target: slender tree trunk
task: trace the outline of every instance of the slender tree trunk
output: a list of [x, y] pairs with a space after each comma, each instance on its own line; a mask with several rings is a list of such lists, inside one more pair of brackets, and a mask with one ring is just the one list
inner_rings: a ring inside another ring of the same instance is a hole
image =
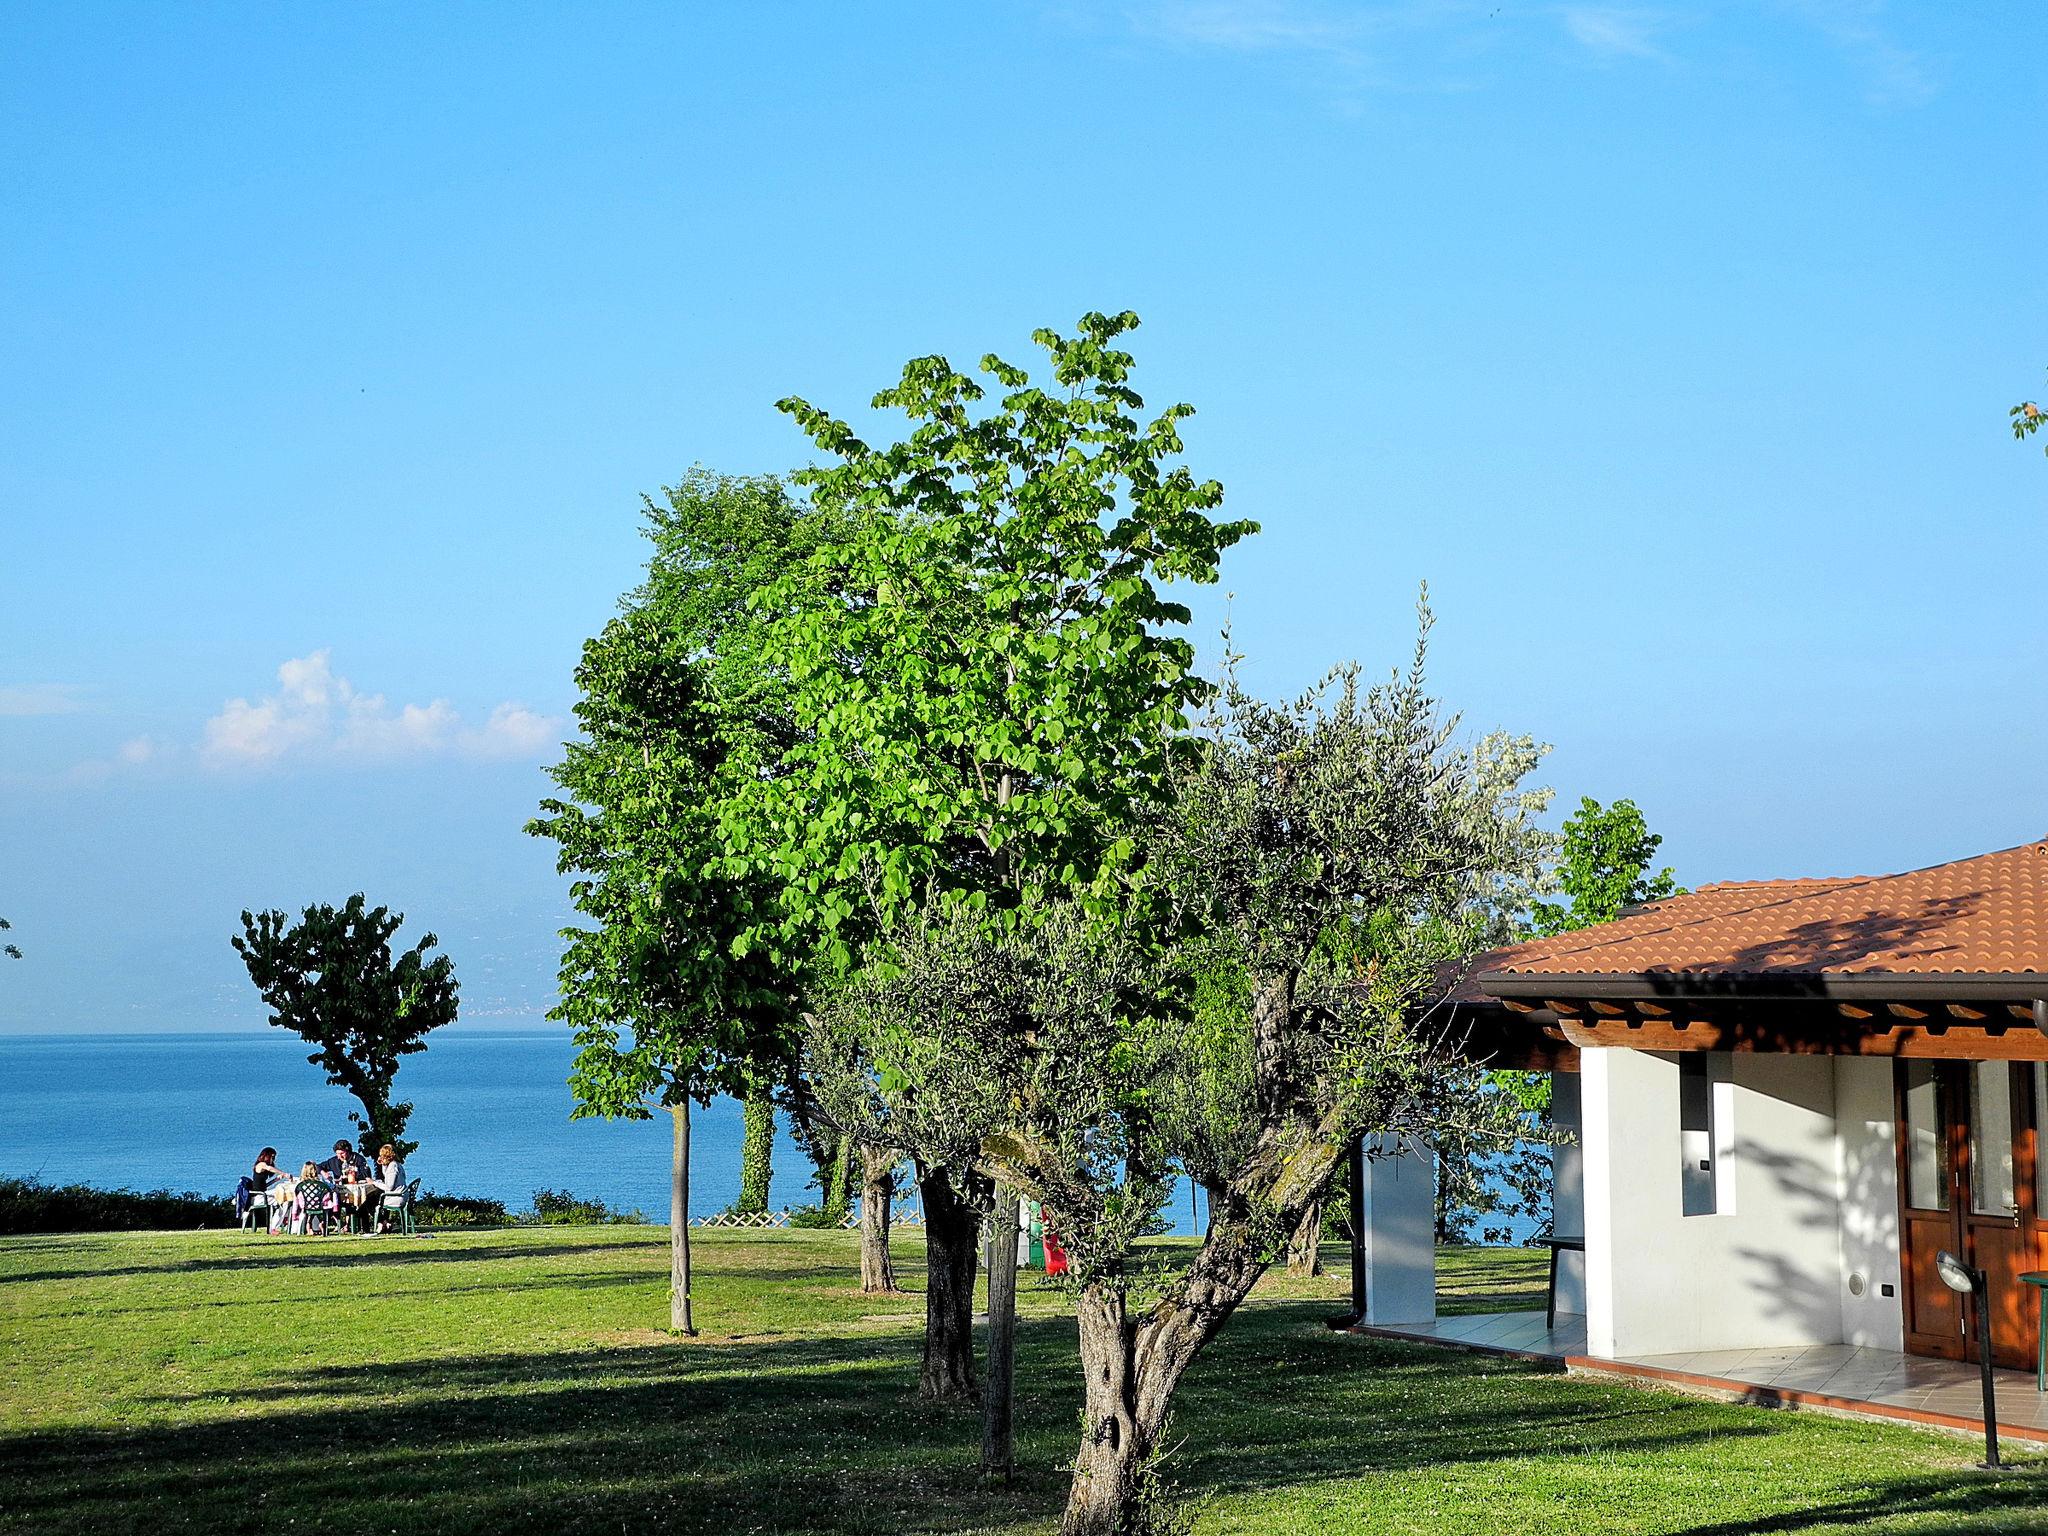
[[922, 1396], [938, 1401], [971, 1404], [978, 1400], [973, 1353], [973, 1297], [979, 1245], [979, 1219], [974, 1207], [959, 1195], [944, 1169], [933, 1169], [920, 1182], [924, 1207], [927, 1256], [926, 1327], [919, 1389]]
[[1290, 1240], [1287, 1257], [1289, 1274], [1297, 1278], [1311, 1278], [1321, 1273], [1320, 1252], [1323, 1222], [1323, 1203], [1319, 1200], [1310, 1205]]
[[861, 1210], [861, 1289], [865, 1294], [892, 1293], [897, 1290], [890, 1247], [891, 1205], [894, 1197], [896, 1156], [891, 1149], [870, 1144], [861, 1147], [864, 1177]]
[[671, 1198], [671, 1330], [687, 1335], [695, 1333], [691, 1307], [691, 1263], [689, 1225], [689, 1164], [690, 1142], [689, 1101], [687, 1097], [671, 1108], [673, 1127]]
[[774, 1109], [768, 1081], [764, 1080], [750, 1086], [743, 1108], [743, 1134], [741, 1184], [736, 1210], [747, 1215], [765, 1213], [769, 1205], [774, 1134]]
[[1019, 1228], [1019, 1196], [1013, 1188], [999, 1185], [993, 1209], [987, 1259], [989, 1332], [983, 1392], [983, 1428], [982, 1471], [984, 1476], [1009, 1481], [1013, 1468], [1013, 1415], [1016, 1287]]

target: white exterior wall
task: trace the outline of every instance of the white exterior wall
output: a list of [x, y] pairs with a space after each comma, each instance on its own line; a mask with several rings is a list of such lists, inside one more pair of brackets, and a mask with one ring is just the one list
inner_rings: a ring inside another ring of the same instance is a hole
[[1893, 1061], [1886, 1058], [1834, 1057], [1837, 1134], [1836, 1195], [1841, 1214], [1838, 1264], [1843, 1343], [1892, 1351], [1904, 1351]]
[[1716, 1117], [1724, 1137], [1715, 1153], [1719, 1208], [1714, 1214], [1682, 1215], [1678, 1070], [1675, 1058], [1619, 1048], [1584, 1050], [1580, 1078], [1589, 1351], [1609, 1357], [1842, 1341], [1844, 1281], [1834, 1058], [1735, 1053], [1728, 1083], [1717, 1084]]
[[1364, 1162], [1364, 1230], [1366, 1234], [1366, 1322], [1387, 1325], [1432, 1321], [1436, 1315], [1435, 1268], [1435, 1153], [1416, 1140], [1384, 1137], [1368, 1144], [1376, 1153]]

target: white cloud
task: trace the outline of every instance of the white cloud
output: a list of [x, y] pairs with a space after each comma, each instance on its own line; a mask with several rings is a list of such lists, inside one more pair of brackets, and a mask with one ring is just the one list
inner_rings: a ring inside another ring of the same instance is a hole
[[1894, 40], [1887, 26], [1885, 0], [1775, 0], [1781, 10], [1815, 29], [1849, 64], [1862, 80], [1867, 101], [1876, 106], [1919, 106], [1936, 96], [1941, 84], [1935, 62]]
[[77, 712], [83, 708], [79, 695], [81, 691], [77, 685], [58, 683], [0, 685], [0, 717], [39, 717]]
[[201, 760], [215, 768], [261, 768], [289, 761], [329, 760], [383, 762], [432, 757], [507, 759], [535, 756], [550, 744], [555, 722], [519, 704], [501, 703], [481, 725], [471, 726], [445, 698], [393, 707], [382, 694], [364, 692], [332, 669], [330, 650], [323, 649], [279, 666], [277, 691], [257, 699], [233, 698], [205, 723]]
[[1661, 13], [1634, 8], [1598, 5], [1567, 5], [1559, 14], [1567, 33], [1585, 49], [1603, 56], [1663, 60], [1668, 57], [1656, 38], [1669, 22]]

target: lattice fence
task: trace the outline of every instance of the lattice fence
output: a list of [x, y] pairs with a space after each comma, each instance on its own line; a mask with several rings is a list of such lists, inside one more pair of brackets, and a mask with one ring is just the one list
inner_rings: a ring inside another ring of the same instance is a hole
[[[693, 1218], [689, 1224], [694, 1228], [719, 1229], [791, 1229], [791, 1212], [787, 1209], [776, 1211], [740, 1213], [729, 1211]], [[922, 1227], [924, 1223], [923, 1210], [914, 1206], [902, 1206], [891, 1212], [892, 1226]], [[859, 1225], [859, 1214], [855, 1209], [837, 1224], [840, 1229], [853, 1229]]]

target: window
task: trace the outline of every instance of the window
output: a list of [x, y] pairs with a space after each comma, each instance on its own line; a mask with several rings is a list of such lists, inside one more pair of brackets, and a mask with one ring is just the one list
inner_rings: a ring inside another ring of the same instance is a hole
[[1910, 1059], [1905, 1065], [1905, 1086], [1908, 1177], [1908, 1205], [1915, 1209], [1944, 1211], [1950, 1208], [1945, 1149], [1948, 1132], [1946, 1106], [1935, 1062]]
[[2004, 1061], [1974, 1061], [1970, 1067], [1970, 1160], [1973, 1214], [2009, 1216], [2017, 1213], [2017, 1198], [2014, 1147], [2012, 1066]]
[[1732, 1213], [1734, 1202], [1731, 1117], [1733, 1097], [1731, 1058], [1725, 1053], [1689, 1052], [1678, 1054], [1682, 1214], [1687, 1216]]

